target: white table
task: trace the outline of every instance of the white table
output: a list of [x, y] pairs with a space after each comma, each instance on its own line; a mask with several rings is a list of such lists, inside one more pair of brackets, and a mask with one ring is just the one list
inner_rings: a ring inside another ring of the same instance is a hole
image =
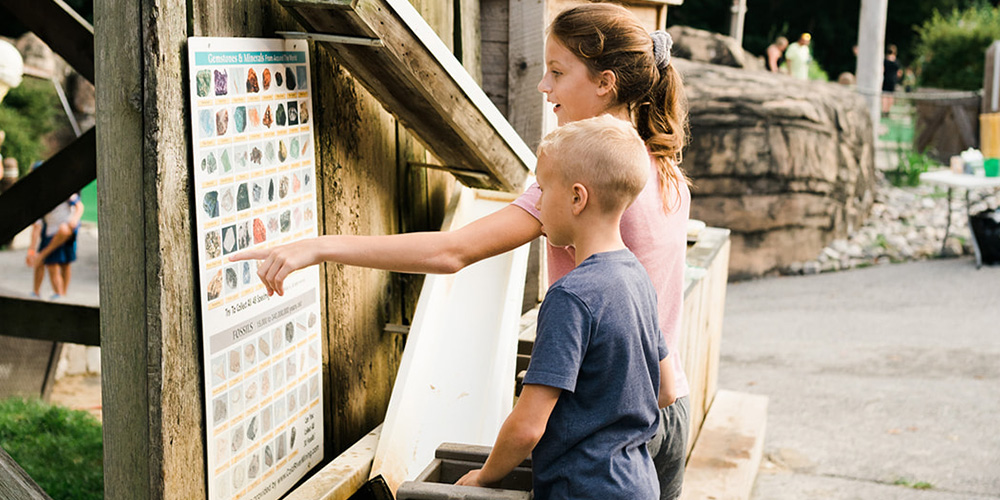
[[970, 232], [976, 257], [977, 268], [981, 267], [982, 259], [978, 244], [975, 240], [975, 235], [971, 230], [970, 191], [978, 189], [1000, 189], [1000, 177], [983, 177], [965, 174], [957, 174], [945, 169], [927, 172], [920, 174], [920, 180], [925, 183], [939, 185], [947, 187], [948, 199], [948, 215], [945, 234], [942, 244], [942, 254], [945, 249], [950, 230], [952, 210], [951, 201], [953, 189], [958, 188], [965, 189], [966, 212], [969, 219]]

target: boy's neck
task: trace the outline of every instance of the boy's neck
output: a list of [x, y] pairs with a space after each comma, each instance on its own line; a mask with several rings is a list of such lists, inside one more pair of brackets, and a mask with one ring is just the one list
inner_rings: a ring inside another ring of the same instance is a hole
[[620, 233], [620, 214], [616, 216], [603, 216], [589, 217], [581, 220], [573, 239], [573, 244], [575, 251], [575, 265], [579, 265], [590, 256], [599, 253], [620, 250], [626, 248]]

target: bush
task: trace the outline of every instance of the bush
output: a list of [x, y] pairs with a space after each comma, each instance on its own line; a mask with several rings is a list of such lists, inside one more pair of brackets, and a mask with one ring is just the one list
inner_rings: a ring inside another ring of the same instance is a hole
[[982, 88], [984, 72], [985, 52], [992, 42], [1000, 38], [1000, 8], [982, 3], [964, 10], [955, 9], [945, 16], [935, 10], [933, 17], [917, 29], [919, 40], [915, 53], [917, 60], [920, 85], [933, 88], [968, 90], [977, 90]]
[[26, 174], [33, 162], [43, 159], [45, 151], [43, 136], [53, 131], [57, 126], [56, 118], [61, 112], [60, 102], [51, 82], [28, 77], [19, 86], [10, 90], [0, 105], [0, 129], [6, 133], [6, 139], [0, 151], [0, 156], [17, 158], [22, 176]]
[[940, 165], [932, 158], [926, 154], [913, 151], [902, 152], [896, 169], [885, 171], [886, 178], [895, 186], [900, 187], [914, 187], [920, 185], [920, 174], [926, 172], [932, 167], [936, 167]]
[[48, 404], [36, 399], [11, 398], [0, 401], [0, 445], [25, 471], [33, 480], [55, 500], [66, 499], [103, 499], [103, 452], [101, 424], [89, 413]]

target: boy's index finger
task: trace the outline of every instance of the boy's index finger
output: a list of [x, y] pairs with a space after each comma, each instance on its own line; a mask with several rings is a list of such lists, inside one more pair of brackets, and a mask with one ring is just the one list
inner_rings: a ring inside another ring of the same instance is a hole
[[269, 253], [269, 249], [253, 249], [251, 250], [246, 250], [235, 254], [229, 257], [230, 261], [259, 260], [265, 259]]

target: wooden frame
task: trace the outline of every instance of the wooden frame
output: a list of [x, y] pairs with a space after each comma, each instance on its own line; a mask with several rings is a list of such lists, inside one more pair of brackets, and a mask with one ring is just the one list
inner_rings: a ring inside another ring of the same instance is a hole
[[40, 340], [72, 343], [93, 346], [100, 346], [99, 309], [95, 307], [57, 302], [48, 302], [12, 297], [0, 296], [0, 317], [4, 318], [3, 335]]
[[94, 28], [70, 7], [61, 0], [0, 0], [0, 4], [58, 54], [79, 73], [90, 82], [94, 82]]
[[282, 0], [281, 4], [290, 10], [308, 30], [318, 33], [376, 38], [383, 40], [384, 47], [318, 42], [330, 50], [373, 95], [449, 167], [482, 172], [491, 175], [488, 182], [465, 176], [461, 180], [473, 187], [515, 192], [521, 189], [528, 173], [534, 169], [534, 155], [474, 80], [407, 0]]

